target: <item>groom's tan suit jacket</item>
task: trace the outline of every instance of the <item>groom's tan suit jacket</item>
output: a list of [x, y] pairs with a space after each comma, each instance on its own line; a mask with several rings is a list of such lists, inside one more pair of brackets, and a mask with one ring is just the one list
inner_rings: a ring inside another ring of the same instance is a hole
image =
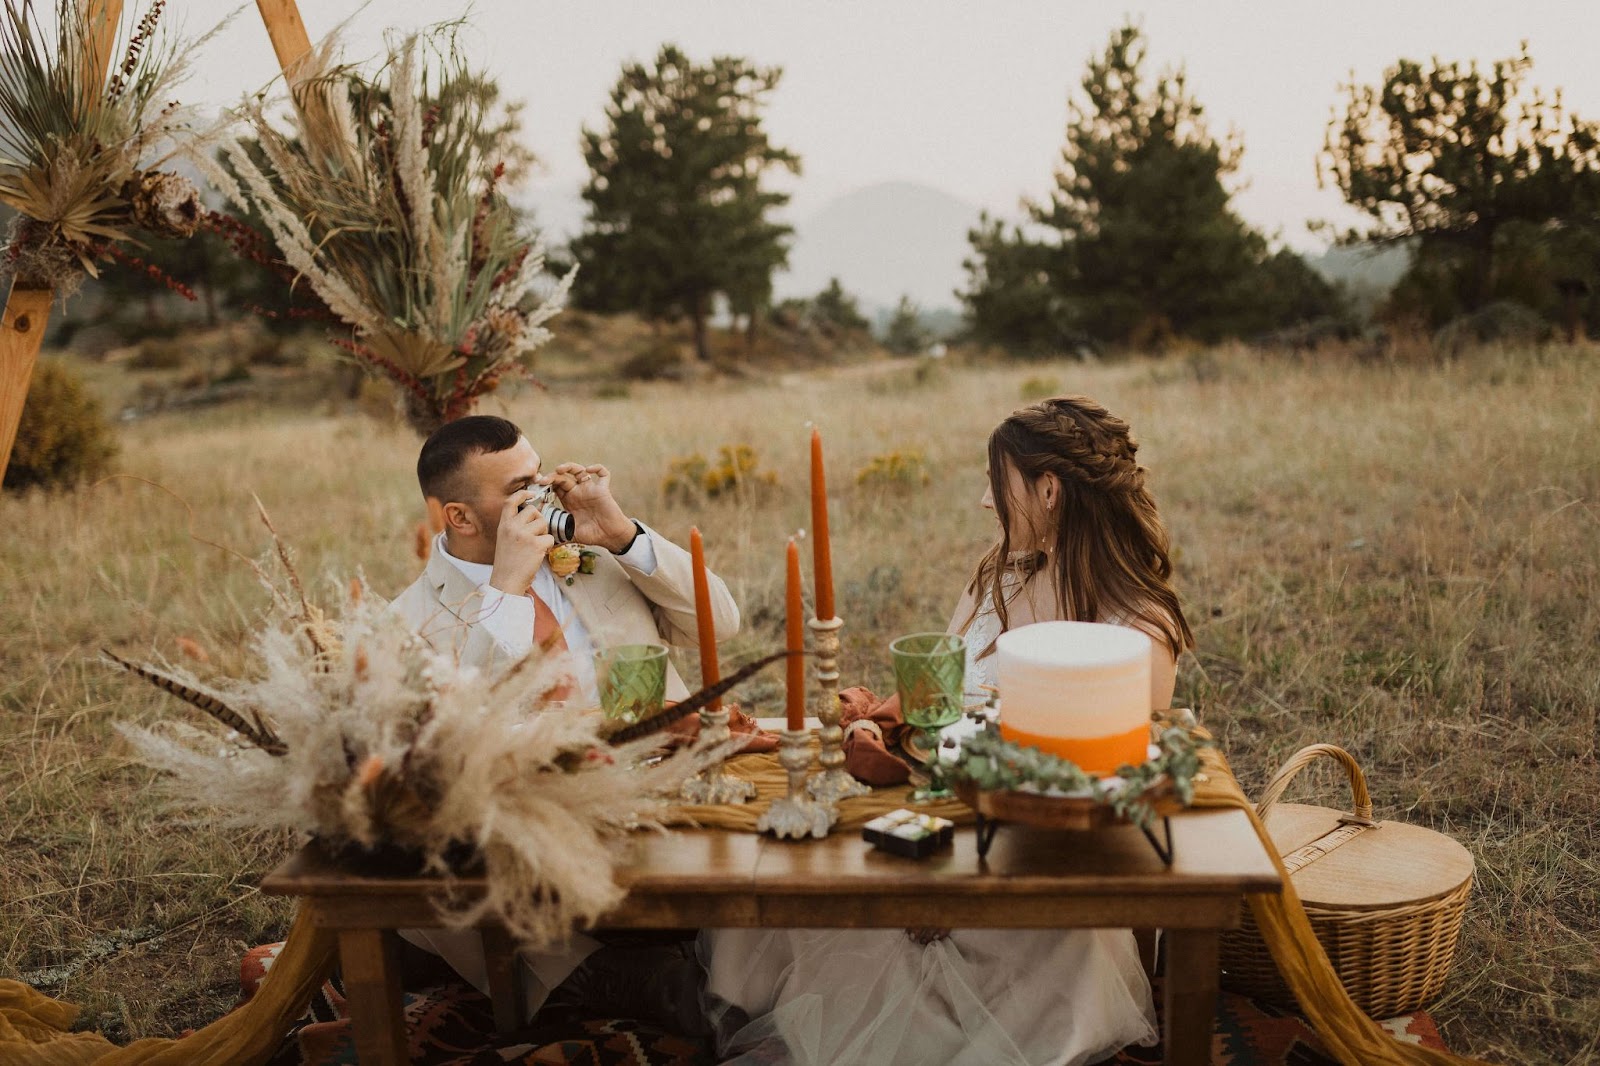
[[[696, 646], [697, 636], [691, 556], [686, 550], [641, 524], [653, 548], [657, 566], [649, 576], [624, 565], [606, 549], [584, 549], [596, 552], [594, 573], [572, 575], [572, 583], [560, 587], [596, 648], [614, 644], [660, 642], [670, 645]], [[436, 648], [451, 648], [461, 663], [494, 670], [510, 663], [506, 653], [480, 620], [482, 605], [478, 587], [440, 552], [433, 552], [423, 573], [393, 603], [392, 607]], [[711, 610], [719, 643], [737, 632], [740, 621], [738, 608], [721, 577], [708, 573]], [[680, 701], [690, 693], [669, 661], [666, 698]]]

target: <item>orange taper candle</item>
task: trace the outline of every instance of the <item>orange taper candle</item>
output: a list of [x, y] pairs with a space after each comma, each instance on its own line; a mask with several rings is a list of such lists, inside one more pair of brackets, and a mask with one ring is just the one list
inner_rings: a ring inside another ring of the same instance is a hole
[[814, 559], [815, 611], [818, 619], [827, 620], [835, 617], [824, 465], [820, 430], [814, 428], [811, 443], [812, 526]]
[[[717, 684], [720, 679], [717, 656], [715, 626], [711, 610], [708, 578], [705, 563], [702, 536], [697, 528], [691, 528], [690, 544], [693, 567], [693, 585], [701, 668], [702, 688]], [[715, 712], [721, 709], [721, 698], [711, 701], [708, 709]]]
[[804, 725], [805, 685], [805, 665], [801, 653], [804, 648], [804, 633], [800, 559], [798, 545], [791, 537], [787, 546], [786, 618], [786, 649], [791, 655], [786, 661], [786, 726], [791, 731], [801, 730]]

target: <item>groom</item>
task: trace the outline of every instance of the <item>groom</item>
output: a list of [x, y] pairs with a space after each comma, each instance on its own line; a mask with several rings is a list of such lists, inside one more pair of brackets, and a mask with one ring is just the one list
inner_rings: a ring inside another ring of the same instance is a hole
[[[443, 524], [424, 572], [391, 606], [434, 646], [452, 650], [461, 662], [492, 670], [522, 659], [536, 643], [570, 651], [571, 682], [585, 702], [598, 706], [592, 651], [608, 644], [658, 642], [692, 644], [697, 636], [691, 556], [683, 549], [627, 515], [611, 494], [609, 472], [604, 466], [564, 463], [546, 471], [542, 457], [516, 425], [498, 416], [468, 416], [440, 427], [423, 445], [416, 468], [422, 493]], [[606, 946], [576, 933], [565, 950], [521, 955], [528, 1016], [547, 1001], [645, 1019], [692, 1036], [706, 1032], [699, 1006], [700, 971], [692, 958], [677, 946]], [[555, 541], [538, 507], [521, 508], [535, 487], [548, 485], [573, 520], [573, 538], [593, 559], [586, 571], [558, 576], [548, 560]], [[465, 979], [487, 993], [487, 972], [480, 937], [472, 931], [405, 930], [407, 941], [443, 957]], [[708, 574], [712, 614], [719, 639], [733, 635], [740, 625], [737, 607], [721, 578]], [[666, 698], [681, 701], [688, 690], [669, 662]]]
[[[394, 608], [431, 643], [452, 649], [463, 663], [488, 668], [502, 667], [525, 656], [538, 640], [567, 648], [579, 695], [596, 704], [592, 652], [607, 644], [659, 642], [692, 645], [697, 639], [690, 554], [625, 513], [610, 492], [610, 473], [604, 466], [563, 463], [547, 471], [539, 453], [513, 422], [494, 416], [468, 416], [440, 427], [423, 445], [416, 468], [422, 493], [443, 523], [424, 573], [394, 601]], [[593, 572], [558, 577], [547, 560], [555, 541], [538, 507], [521, 508], [535, 487], [548, 485], [574, 520], [573, 541], [584, 547]], [[739, 611], [721, 578], [709, 576], [711, 611], [719, 641], [733, 635], [739, 628]], [[666, 699], [681, 701], [689, 692], [669, 663]]]

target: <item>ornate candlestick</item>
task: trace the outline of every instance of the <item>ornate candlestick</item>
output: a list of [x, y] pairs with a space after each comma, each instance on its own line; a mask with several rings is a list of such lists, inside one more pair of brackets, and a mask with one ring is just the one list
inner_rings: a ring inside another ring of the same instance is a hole
[[838, 815], [837, 809], [812, 797], [806, 789], [807, 773], [813, 762], [810, 750], [810, 733], [806, 730], [784, 730], [780, 736], [779, 762], [787, 772], [788, 780], [787, 796], [774, 800], [758, 821], [758, 831], [772, 833], [781, 838], [825, 837]]
[[845, 757], [842, 749], [843, 731], [840, 725], [841, 708], [838, 696], [839, 673], [838, 664], [840, 641], [839, 631], [845, 623], [836, 617], [827, 620], [812, 618], [807, 623], [813, 632], [815, 674], [820, 694], [816, 713], [821, 725], [819, 732], [820, 748], [818, 759], [820, 770], [810, 778], [807, 788], [811, 796], [831, 806], [844, 798], [868, 794], [871, 790], [851, 776], [844, 768]]
[[[756, 790], [753, 782], [728, 775], [724, 772], [723, 761], [719, 761], [701, 771], [694, 777], [684, 782], [680, 790], [681, 797], [688, 803], [703, 805], [734, 804], [744, 803], [754, 796]], [[730, 711], [726, 709], [712, 710], [703, 707], [699, 712], [702, 740], [708, 744], [719, 744], [729, 739], [731, 733], [729, 727]]]

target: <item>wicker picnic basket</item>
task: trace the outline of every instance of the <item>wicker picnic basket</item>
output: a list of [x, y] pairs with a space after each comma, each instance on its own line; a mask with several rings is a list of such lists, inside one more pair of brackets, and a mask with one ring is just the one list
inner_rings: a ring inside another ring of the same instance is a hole
[[[1314, 931], [1355, 1004], [1373, 1018], [1395, 1017], [1418, 1009], [1442, 990], [1454, 955], [1472, 883], [1473, 861], [1466, 849], [1450, 838], [1424, 828], [1391, 821], [1375, 822], [1365, 778], [1352, 755], [1337, 746], [1318, 743], [1295, 753], [1270, 781], [1257, 808], [1299, 894]], [[1296, 1004], [1245, 906], [1241, 928], [1224, 933], [1221, 950], [1225, 984], [1238, 992], [1294, 1009]], [[1289, 783], [1305, 767], [1321, 757], [1335, 760], [1344, 768], [1353, 794], [1354, 814], [1316, 806], [1277, 803]]]

